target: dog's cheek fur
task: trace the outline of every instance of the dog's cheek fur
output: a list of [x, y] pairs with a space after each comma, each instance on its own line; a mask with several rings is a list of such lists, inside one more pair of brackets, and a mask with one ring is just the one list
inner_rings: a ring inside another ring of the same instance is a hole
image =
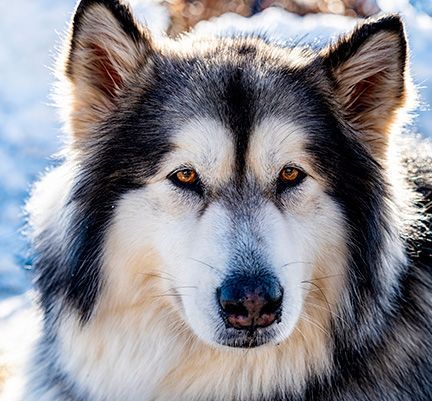
[[[302, 204], [302, 212], [295, 212], [285, 219], [285, 230], [292, 239], [292, 247], [302, 250], [302, 254], [297, 261], [305, 261], [304, 265], [295, 263], [295, 259], [289, 254], [292, 264], [280, 269], [279, 274], [284, 274], [287, 288], [293, 280], [294, 271], [301, 269], [304, 277], [296, 286], [300, 289], [303, 303], [300, 318], [302, 325], [297, 327], [304, 333], [305, 329], [309, 330], [315, 337], [320, 337], [321, 345], [329, 350], [333, 348], [329, 337], [333, 323], [341, 314], [340, 305], [344, 302], [342, 298], [347, 278], [347, 234], [345, 217], [337, 203], [325, 193], [318, 183], [314, 183], [310, 186], [308, 195]], [[273, 255], [282, 254], [291, 248], [286, 244], [280, 243], [280, 249], [274, 249]], [[313, 342], [308, 339], [306, 343]]]
[[300, 359], [302, 354], [311, 372], [318, 376], [329, 373], [332, 362], [333, 344], [331, 338], [335, 320], [343, 320], [339, 306], [344, 303], [343, 290], [346, 284], [347, 254], [348, 254], [344, 215], [334, 200], [325, 193], [318, 183], [314, 182], [303, 192], [308, 192], [302, 200], [300, 207], [285, 211], [267, 211], [265, 220], [272, 223], [266, 227], [267, 235], [263, 235], [277, 276], [284, 288], [284, 299], [282, 319], [277, 326], [278, 337], [274, 342], [292, 346], [291, 352]]
[[[157, 232], [160, 228], [161, 222], [173, 217], [153, 212], [160, 201], [160, 194], [148, 195], [148, 188], [126, 193], [118, 203], [103, 245], [103, 269], [101, 275], [104, 284], [90, 320], [83, 327], [78, 313], [63, 314], [59, 327], [58, 340], [61, 355], [60, 359], [66, 373], [76, 378], [80, 388], [87, 392], [92, 399], [103, 399], [108, 394], [114, 399], [130, 400], [139, 399], [150, 399], [157, 393], [156, 386], [179, 361], [185, 357], [184, 342], [175, 340], [185, 331], [184, 323], [179, 316], [180, 311], [177, 304], [169, 297], [172, 277], [165, 269], [158, 251], [153, 246], [158, 237]], [[136, 375], [129, 375], [130, 371], [140, 372]], [[123, 393], [126, 386], [128, 393]]]

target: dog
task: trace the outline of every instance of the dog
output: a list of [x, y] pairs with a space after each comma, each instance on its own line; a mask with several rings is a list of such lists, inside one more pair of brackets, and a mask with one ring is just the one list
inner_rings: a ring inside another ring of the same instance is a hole
[[24, 401], [425, 401], [432, 399], [432, 273], [431, 214], [432, 190], [431, 143], [403, 132], [415, 96], [409, 74], [407, 43], [403, 23], [397, 14], [367, 20], [325, 48], [283, 47], [262, 36], [212, 37], [192, 33], [176, 39], [156, 38], [135, 20], [129, 8], [119, 0], [82, 0], [76, 7], [62, 60], [61, 103], [69, 139], [65, 147], [62, 164], [45, 175], [36, 185], [27, 206], [29, 230], [34, 252], [35, 283], [44, 324], [28, 370]]

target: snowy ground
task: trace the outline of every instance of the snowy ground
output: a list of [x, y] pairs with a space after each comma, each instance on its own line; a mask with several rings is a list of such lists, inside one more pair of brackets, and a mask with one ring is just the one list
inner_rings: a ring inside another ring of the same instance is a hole
[[[13, 0], [0, 15], [0, 140], [0, 300], [10, 299], [7, 303], [0, 303], [0, 325], [13, 313], [13, 308], [22, 305], [21, 301], [11, 302], [12, 297], [24, 293], [29, 287], [31, 272], [24, 268], [29, 264], [27, 246], [20, 233], [23, 222], [22, 207], [32, 181], [54, 161], [48, 157], [58, 150], [61, 142], [61, 132], [55, 109], [50, 103], [49, 89], [53, 82], [53, 75], [49, 69], [53, 64], [60, 35], [64, 30], [74, 7], [73, 0]], [[225, 15], [212, 22], [201, 22], [197, 29], [211, 31], [266, 31], [277, 40], [286, 43], [300, 39], [302, 43], [312, 42], [316, 44], [325, 43], [331, 37], [352, 27], [355, 21], [344, 17], [325, 15], [310, 15], [302, 18], [273, 7], [254, 17], [247, 19], [234, 15]], [[382, 10], [401, 12], [406, 19], [411, 47], [414, 79], [420, 90], [422, 100], [414, 128], [425, 135], [432, 136], [432, 115], [427, 110], [427, 104], [432, 104], [432, 18], [423, 12], [432, 12], [429, 0], [380, 0]], [[151, 22], [153, 30], [160, 32], [167, 24], [167, 16], [159, 5], [150, 4], [137, 0], [132, 2], [140, 18]], [[417, 10], [410, 4], [417, 4]]]

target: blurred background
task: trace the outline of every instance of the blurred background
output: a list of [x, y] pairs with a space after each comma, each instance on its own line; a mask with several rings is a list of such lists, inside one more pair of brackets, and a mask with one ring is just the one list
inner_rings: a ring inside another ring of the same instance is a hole
[[[55, 160], [49, 157], [61, 147], [63, 133], [57, 117], [57, 112], [50, 98], [50, 89], [54, 82], [53, 66], [58, 47], [75, 5], [73, 0], [15, 0], [2, 9], [0, 16], [0, 128], [0, 334], [14, 314], [28, 304], [27, 297], [22, 295], [31, 287], [31, 260], [27, 245], [21, 232], [24, 220], [22, 208], [33, 182], [44, 170], [55, 164]], [[265, 32], [280, 43], [309, 43], [313, 46], [321, 46], [341, 32], [348, 31], [358, 19], [382, 12], [400, 12], [406, 21], [411, 50], [412, 70], [414, 80], [420, 93], [420, 101], [412, 127], [413, 131], [432, 138], [432, 117], [428, 105], [432, 103], [432, 0], [230, 0], [175, 0], [169, 1], [131, 0], [131, 4], [139, 18], [157, 35], [167, 34], [173, 36], [191, 29], [219, 33], [233, 34], [237, 32]]]

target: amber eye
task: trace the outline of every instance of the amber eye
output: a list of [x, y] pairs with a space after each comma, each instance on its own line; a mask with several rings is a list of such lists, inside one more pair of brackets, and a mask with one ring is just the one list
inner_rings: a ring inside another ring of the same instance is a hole
[[168, 177], [171, 181], [173, 183], [177, 186], [188, 190], [192, 190], [201, 194], [203, 190], [200, 179], [198, 174], [195, 170], [188, 168], [182, 168], [171, 173]]
[[280, 173], [280, 179], [284, 182], [291, 182], [295, 181], [298, 177], [300, 173], [298, 169], [290, 167], [284, 167]]
[[191, 185], [197, 182], [198, 178], [198, 174], [194, 170], [190, 169], [182, 169], [184, 170], [177, 171], [175, 174], [175, 179], [180, 183], [188, 185]]
[[288, 166], [285, 166], [281, 171], [279, 175], [279, 180], [278, 180], [281, 188], [278, 189], [283, 190], [284, 187], [292, 187], [298, 185], [306, 176], [306, 174], [301, 170], [297, 168]]

